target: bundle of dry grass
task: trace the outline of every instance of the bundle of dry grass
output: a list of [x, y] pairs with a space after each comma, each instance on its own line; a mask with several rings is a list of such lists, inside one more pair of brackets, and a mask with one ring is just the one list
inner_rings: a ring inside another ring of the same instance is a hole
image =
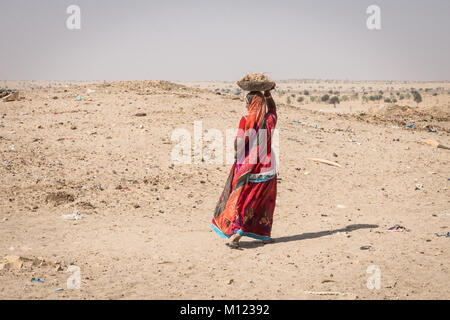
[[236, 83], [242, 89], [248, 91], [261, 91], [270, 90], [274, 88], [276, 84], [272, 81], [270, 81], [266, 75], [259, 73], [251, 73], [246, 75]]

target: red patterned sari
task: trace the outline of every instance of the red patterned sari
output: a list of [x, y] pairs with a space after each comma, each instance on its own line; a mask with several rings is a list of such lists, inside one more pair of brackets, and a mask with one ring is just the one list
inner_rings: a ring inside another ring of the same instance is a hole
[[237, 136], [238, 144], [236, 154], [236, 160], [233, 165], [221, 196], [217, 204], [212, 222], [212, 228], [222, 237], [230, 237], [234, 234], [251, 237], [256, 239], [265, 240], [270, 240], [277, 190], [277, 174], [274, 154], [271, 147], [273, 130], [277, 120], [275, 111], [266, 112], [266, 102], [262, 94], [259, 92], [254, 95], [249, 107], [249, 115], [241, 119]]

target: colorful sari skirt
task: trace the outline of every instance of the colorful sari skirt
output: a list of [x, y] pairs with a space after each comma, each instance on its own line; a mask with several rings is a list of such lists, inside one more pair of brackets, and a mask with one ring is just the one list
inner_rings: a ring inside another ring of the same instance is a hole
[[[277, 185], [277, 177], [275, 173], [274, 175], [250, 175], [249, 181], [245, 184], [236, 204], [235, 216], [231, 220], [223, 219], [218, 219], [214, 218], [212, 222], [212, 228], [222, 237], [227, 238], [234, 234], [238, 234], [242, 236], [247, 236], [255, 239], [264, 240], [269, 240], [271, 236], [271, 232], [273, 221], [273, 215], [276, 203]], [[230, 176], [232, 176], [235, 167], [233, 166]]]

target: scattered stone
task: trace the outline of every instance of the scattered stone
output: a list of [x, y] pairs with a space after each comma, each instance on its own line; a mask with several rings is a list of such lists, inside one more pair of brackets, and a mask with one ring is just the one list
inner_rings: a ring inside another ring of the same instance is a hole
[[47, 266], [56, 267], [56, 271], [61, 271], [65, 266], [64, 262], [46, 258], [40, 257], [29, 258], [25, 257], [17, 256], [5, 256], [0, 262], [0, 270], [19, 270], [23, 268], [27, 268], [28, 269], [32, 267], [43, 267]]
[[15, 92], [13, 92], [8, 95], [4, 97], [2, 101], [5, 102], [9, 102], [19, 100], [19, 92], [17, 91]]
[[391, 227], [386, 231], [391, 232], [410, 232], [410, 230], [400, 225], [397, 224], [392, 227]]

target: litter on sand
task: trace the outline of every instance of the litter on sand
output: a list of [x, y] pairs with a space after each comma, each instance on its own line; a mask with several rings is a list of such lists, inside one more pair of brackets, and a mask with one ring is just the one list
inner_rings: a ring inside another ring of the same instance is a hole
[[311, 295], [326, 296], [328, 295], [333, 296], [350, 296], [354, 298], [355, 298], [355, 294], [351, 293], [339, 292], [319, 292], [307, 291], [303, 291], [303, 293]]
[[313, 158], [307, 158], [307, 160], [309, 160], [320, 163], [326, 164], [328, 165], [337, 167], [341, 168], [343, 167], [339, 164], [338, 163], [323, 159]]
[[31, 282], [34, 282], [43, 283], [44, 281], [38, 278], [33, 278], [32, 277]]
[[76, 214], [65, 214], [67, 215], [62, 215], [63, 218], [67, 220], [80, 220], [82, 219], [82, 215]]
[[293, 120], [294, 123], [303, 124], [308, 126], [311, 127], [318, 129], [320, 127], [316, 124], [310, 123], [309, 122], [305, 122], [297, 120]]
[[397, 224], [395, 225], [394, 226], [387, 229], [388, 232], [409, 232], [411, 231], [403, 226]]
[[360, 145], [361, 145], [361, 142], [356, 141], [352, 139], [348, 139], [348, 142], [354, 143]]
[[73, 213], [71, 214], [62, 215], [63, 218], [67, 220], [80, 220], [82, 219], [82, 215], [79, 214], [77, 209], [74, 209]]
[[450, 147], [449, 147], [445, 145], [441, 144], [438, 142], [434, 140], [426, 140], [424, 143], [429, 145], [435, 148], [439, 148], [443, 149], [450, 150]]
[[368, 245], [360, 247], [360, 250], [368, 250], [372, 248], [372, 247], [373, 246]]
[[436, 233], [436, 236], [441, 237], [450, 237], [450, 232], [445, 232], [447, 233]]

